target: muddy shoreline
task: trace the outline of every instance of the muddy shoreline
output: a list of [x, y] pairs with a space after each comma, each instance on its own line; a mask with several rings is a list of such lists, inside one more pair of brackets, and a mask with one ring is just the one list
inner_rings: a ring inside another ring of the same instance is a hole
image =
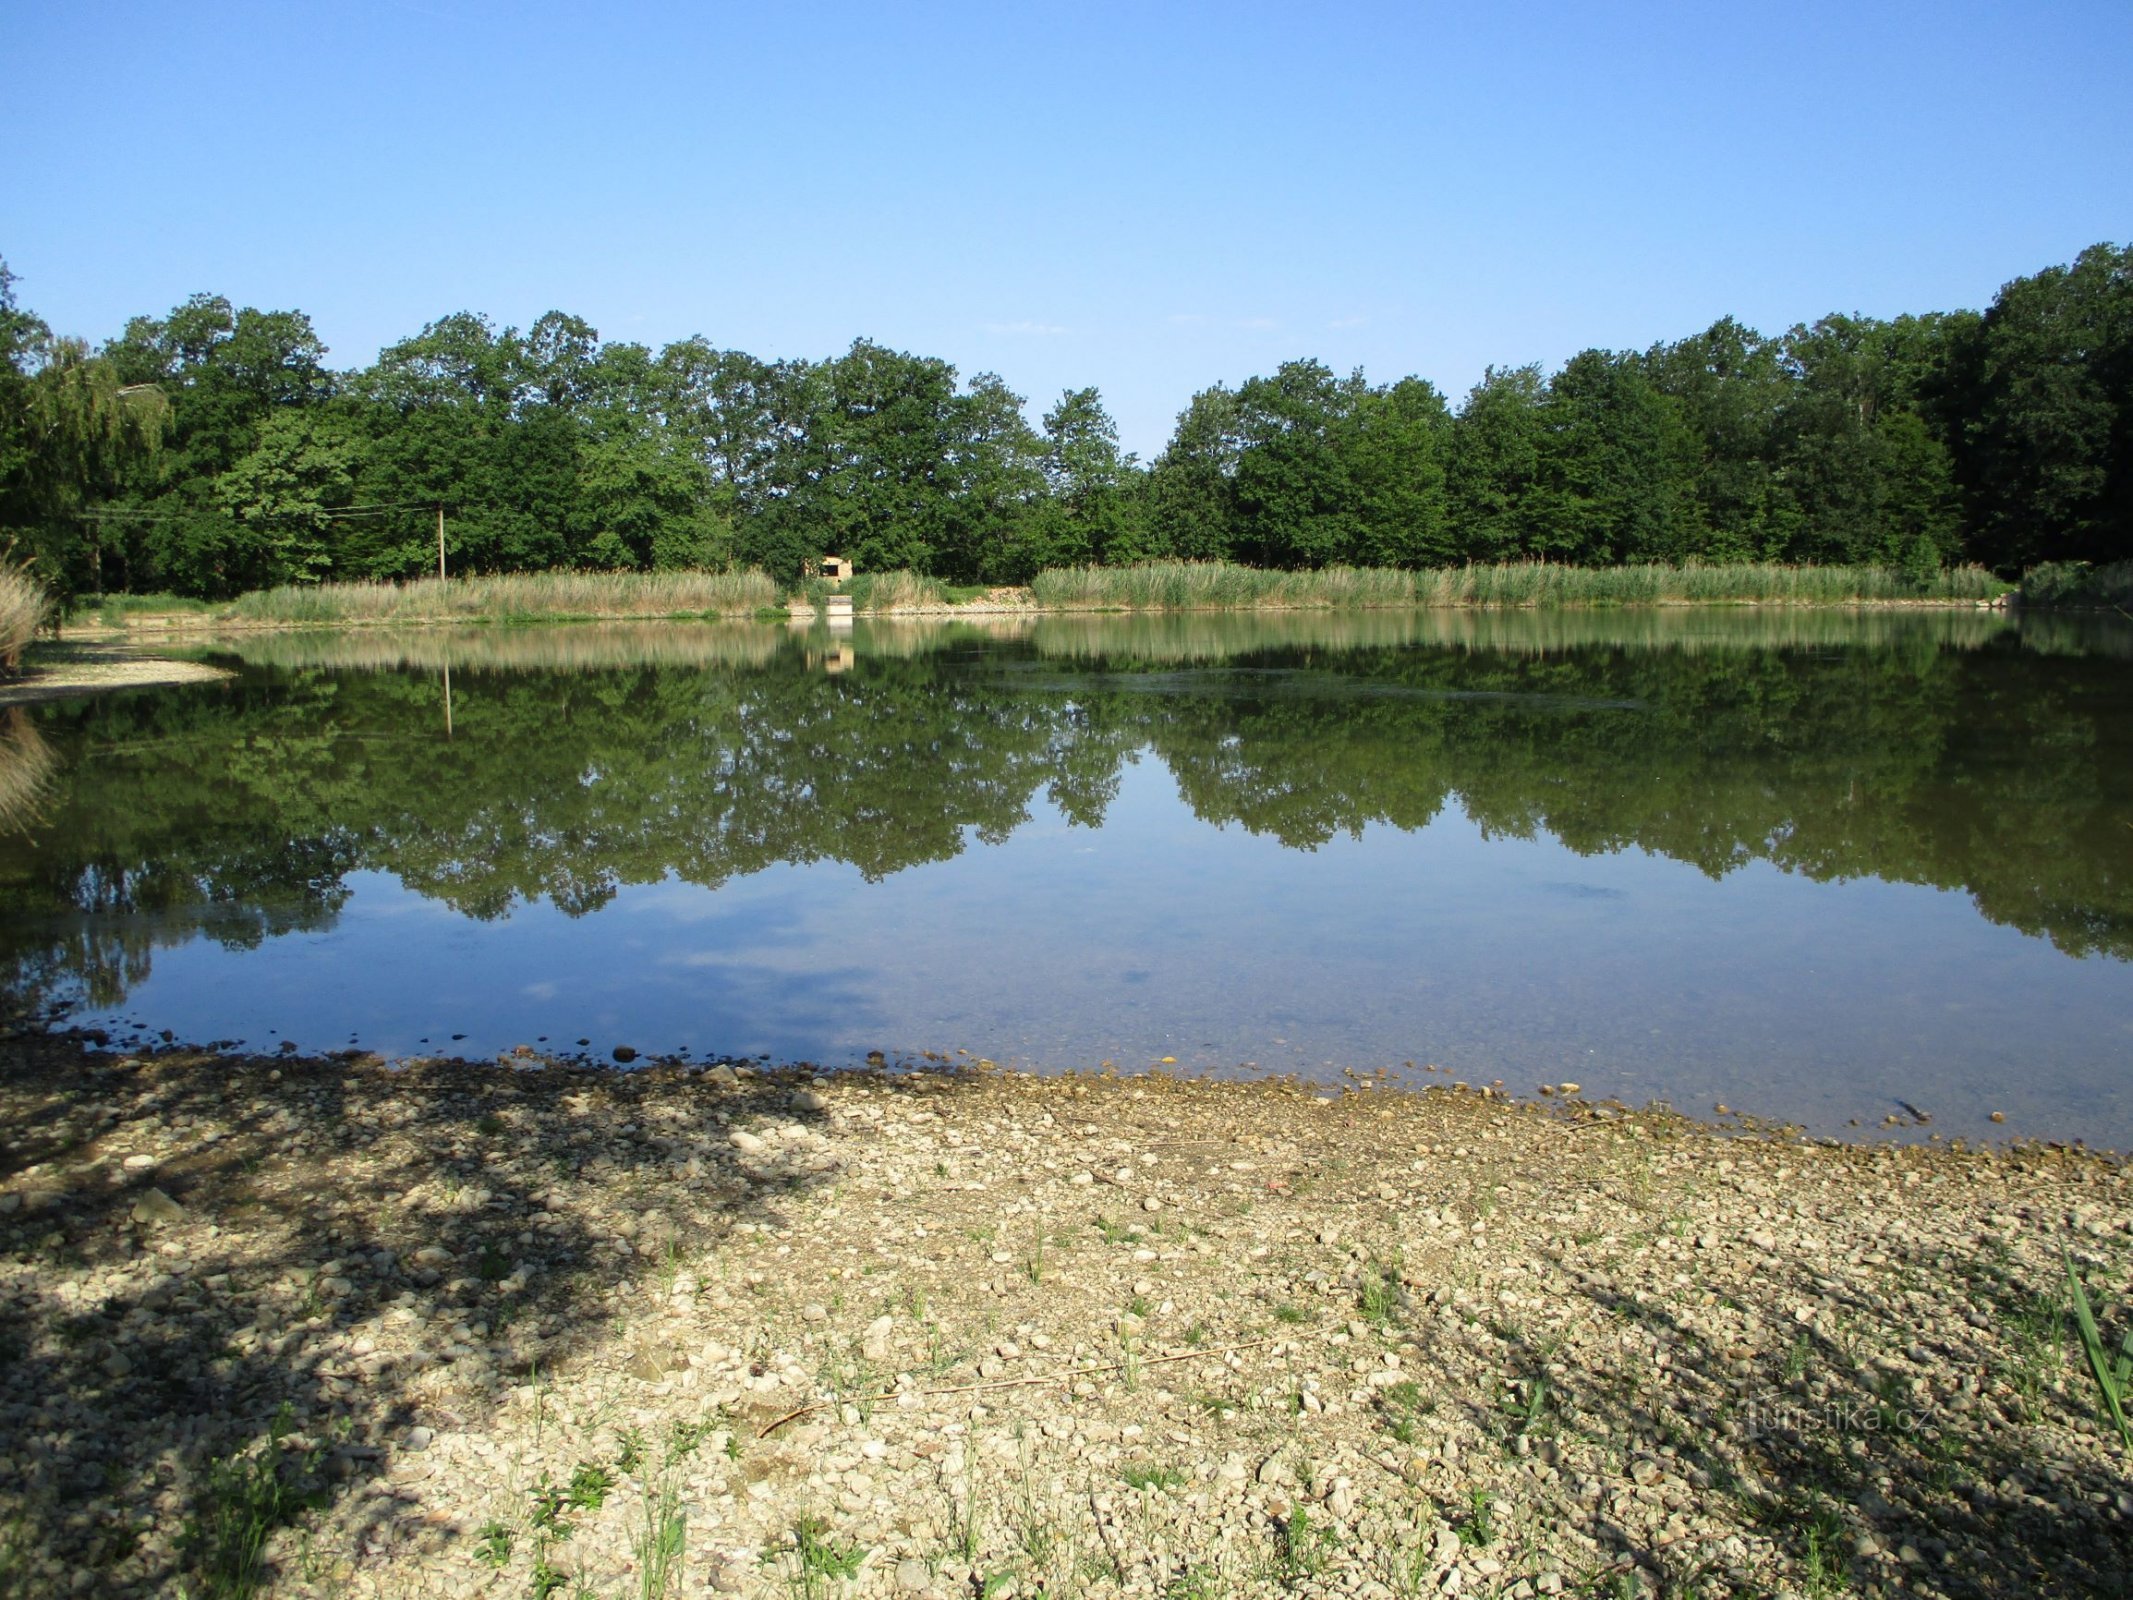
[[1704, 1127], [1667, 1114], [1510, 1103], [1479, 1093], [945, 1071], [806, 1074], [726, 1066], [628, 1071], [560, 1065], [94, 1053], [77, 1039], [20, 1028], [0, 1043], [0, 1530], [0, 1564], [28, 1593], [345, 1595], [1065, 1595], [1723, 1593], [2003, 1594], [2105, 1592], [2133, 1567], [2133, 1467], [2101, 1425], [2070, 1337], [2060, 1249], [2070, 1247], [2115, 1329], [2133, 1295], [2133, 1188], [2123, 1162], [2067, 1149], [1862, 1146]]

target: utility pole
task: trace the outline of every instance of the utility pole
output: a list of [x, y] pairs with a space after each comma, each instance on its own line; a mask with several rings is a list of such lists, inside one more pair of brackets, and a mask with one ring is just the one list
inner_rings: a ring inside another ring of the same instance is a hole
[[440, 502], [437, 508], [437, 530], [438, 577], [441, 582], [446, 578], [445, 528], [444, 506]]

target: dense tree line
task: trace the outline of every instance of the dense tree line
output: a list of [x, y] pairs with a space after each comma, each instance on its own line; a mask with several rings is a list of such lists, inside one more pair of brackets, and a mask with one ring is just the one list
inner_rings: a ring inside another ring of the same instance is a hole
[[417, 575], [434, 567], [434, 507], [446, 507], [451, 560], [460, 571], [751, 565], [788, 581], [825, 551], [963, 582], [1021, 581], [1045, 566], [1183, 556], [1279, 567], [1436, 565], [1474, 560], [1862, 562], [1927, 570], [1965, 559], [2011, 573], [2042, 560], [2112, 561], [2133, 555], [2133, 250], [2099, 244], [2073, 262], [2006, 285], [1988, 310], [1878, 320], [1834, 315], [1769, 338], [1730, 320], [1643, 352], [1583, 351], [1550, 375], [1535, 366], [1491, 369], [1456, 409], [1424, 379], [1376, 385], [1309, 360], [1192, 396], [1165, 451], [1145, 465], [1126, 452], [1095, 388], [1068, 391], [1034, 424], [1002, 380], [864, 341], [831, 359], [768, 361], [691, 337], [654, 352], [555, 311], [522, 332], [465, 312], [440, 319], [358, 371], [334, 371], [308, 317], [199, 294], [164, 317], [137, 317], [101, 347], [55, 334], [16, 301], [0, 266], [0, 540], [62, 591], [168, 590], [213, 598], [272, 583]]

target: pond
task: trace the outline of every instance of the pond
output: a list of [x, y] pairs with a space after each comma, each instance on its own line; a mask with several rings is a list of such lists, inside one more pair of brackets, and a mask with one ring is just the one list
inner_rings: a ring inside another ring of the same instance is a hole
[[228, 647], [228, 682], [15, 711], [1, 733], [0, 980], [14, 1004], [132, 1039], [485, 1057], [513, 1049], [846, 1063], [932, 1051], [1030, 1068], [1266, 1073], [1556, 1085], [1709, 1115], [1717, 1104], [1834, 1133], [1883, 1126], [2133, 1147], [2133, 632], [1994, 612], [1397, 613], [1068, 617], [802, 633], [753, 624], [259, 636]]

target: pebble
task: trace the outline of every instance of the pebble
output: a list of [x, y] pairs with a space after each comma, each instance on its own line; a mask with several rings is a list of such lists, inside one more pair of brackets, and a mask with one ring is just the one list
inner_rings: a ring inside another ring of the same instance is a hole
[[[1727, 1593], [1796, 1591], [1796, 1553], [1741, 1520], [1710, 1474], [1756, 1459], [1746, 1433], [1712, 1422], [1680, 1460], [1628, 1409], [1583, 1431], [1503, 1432], [1508, 1328], [1562, 1369], [1562, 1393], [1613, 1394], [1600, 1380], [1634, 1373], [1653, 1412], [1707, 1424], [1710, 1383], [1777, 1399], [1797, 1316], [1885, 1300], [1899, 1339], [1859, 1322], [1860, 1370], [1930, 1387], [1936, 1418], [1959, 1440], [2003, 1423], [1997, 1325], [1936, 1309], [1946, 1265], [1989, 1243], [2021, 1280], [2050, 1286], [2063, 1224], [2119, 1235], [2125, 1188], [2093, 1163], [2000, 1168], [1773, 1144], [1655, 1137], [1640, 1112], [1568, 1138], [1564, 1123], [1467, 1100], [1381, 1142], [1366, 1131], [1394, 1097], [1354, 1095], [1321, 1120], [1296, 1096], [1209, 1113], [1152, 1085], [1007, 1087], [954, 1072], [818, 1082], [750, 1074], [780, 1115], [721, 1096], [741, 1075], [650, 1064], [612, 1095], [569, 1071], [511, 1074], [510, 1140], [437, 1140], [425, 1118], [436, 1085], [319, 1097], [336, 1121], [309, 1124], [300, 1062], [267, 1128], [292, 1146], [252, 1174], [269, 1207], [227, 1206], [214, 1171], [187, 1173], [184, 1231], [152, 1236], [124, 1226], [152, 1197], [88, 1157], [18, 1166], [1, 1203], [0, 1259], [80, 1341], [73, 1392], [34, 1393], [0, 1364], [9, 1429], [0, 1474], [19, 1483], [24, 1453], [107, 1436], [148, 1460], [187, 1462], [260, 1438], [284, 1394], [300, 1406], [290, 1453], [326, 1444], [334, 1498], [304, 1525], [308, 1559], [414, 1597], [465, 1590], [465, 1532], [496, 1518], [520, 1536], [496, 1592], [524, 1588], [530, 1486], [614, 1456], [623, 1431], [657, 1452], [678, 1420], [710, 1428], [678, 1469], [697, 1593], [737, 1594], [783, 1583], [797, 1517], [820, 1514], [836, 1547], [864, 1554], [854, 1594], [974, 1594], [1019, 1560], [1003, 1510], [1029, 1500], [1063, 1550], [1127, 1565], [1126, 1593], [1159, 1596], [1195, 1567], [1222, 1574], [1301, 1509], [1326, 1545], [1301, 1593], [1391, 1600], [1370, 1552], [1403, 1551], [1401, 1593], [1561, 1595], [1567, 1561], [1685, 1534]], [[1956, 1571], [2000, 1572], [1973, 1528], [2005, 1525], [1999, 1507], [2054, 1506], [2074, 1550], [2102, 1549], [2133, 1505], [2092, 1495], [2103, 1447], [2073, 1393], [2044, 1392], [2019, 1419], [2037, 1464], [1955, 1517], [1910, 1525], [1947, 1535]], [[156, 1501], [172, 1480], [146, 1474], [45, 1519], [59, 1564], [33, 1582], [61, 1591], [104, 1526], [140, 1528], [145, 1553], [166, 1549], [185, 1507]], [[579, 1514], [564, 1557], [604, 1594], [627, 1574], [629, 1492]], [[1547, 1529], [1544, 1544], [1463, 1546], [1454, 1530], [1474, 1489], [1494, 1495], [1500, 1527]], [[1098, 1172], [1140, 1177], [1130, 1200], [1195, 1222], [1119, 1227], [1086, 1187]], [[161, 1150], [204, 1148], [217, 1129], [205, 1118], [129, 1118], [125, 1138]], [[1358, 1314], [1373, 1263], [1399, 1261], [1424, 1285], [1384, 1319]], [[1804, 1407], [1847, 1400], [1850, 1370], [1817, 1358], [1781, 1394]], [[365, 1170], [342, 1159], [382, 1134], [378, 1217], [337, 1210]], [[205, 1407], [180, 1416], [163, 1395], [191, 1357], [220, 1375]], [[1923, 1488], [1860, 1493], [1861, 1527]], [[955, 1520], [978, 1496], [978, 1557], [959, 1555]], [[145, 1599], [106, 1561], [83, 1591]], [[59, 1193], [57, 1222], [18, 1222], [28, 1193]], [[1624, 1314], [1581, 1325], [1564, 1310], [1599, 1300]], [[739, 1169], [777, 1172], [777, 1192], [739, 1190]], [[1939, 1570], [1939, 1540], [1894, 1555]], [[1936, 1387], [1953, 1347], [1968, 1389]], [[1138, 1463], [1162, 1473], [1138, 1494], [1123, 1479]], [[975, 1378], [1044, 1380], [957, 1394]], [[299, 1552], [285, 1531], [269, 1551], [284, 1568]], [[835, 1123], [802, 1117], [832, 1095]]]

